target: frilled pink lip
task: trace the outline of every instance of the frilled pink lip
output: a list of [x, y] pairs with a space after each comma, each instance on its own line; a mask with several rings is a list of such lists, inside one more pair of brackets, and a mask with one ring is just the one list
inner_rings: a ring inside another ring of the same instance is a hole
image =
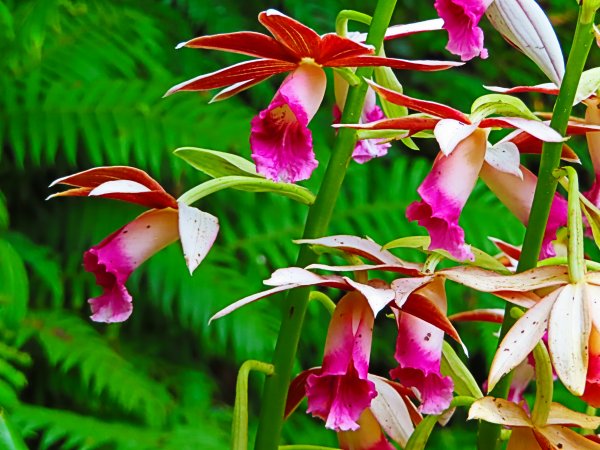
[[313, 65], [302, 65], [286, 78], [268, 108], [262, 111], [252, 121], [250, 143], [253, 158], [257, 166], [257, 171], [273, 181], [295, 182], [309, 178], [318, 163], [315, 158], [311, 131], [306, 127], [319, 108], [325, 92], [326, 78], [322, 69]]
[[449, 38], [446, 48], [449, 52], [460, 56], [462, 61], [467, 61], [477, 56], [479, 56], [484, 59], [488, 57], [487, 49], [483, 48], [484, 35], [482, 29], [478, 27], [478, 23], [485, 12], [486, 6], [482, 0], [436, 0], [434, 5], [439, 15], [444, 21], [443, 28], [447, 30]]
[[158, 251], [178, 239], [178, 211], [170, 208], [157, 210], [152, 210], [142, 214], [133, 221], [110, 235], [99, 244], [86, 251], [84, 255], [84, 269], [96, 275], [96, 283], [104, 289], [102, 295], [89, 299], [92, 311], [92, 320], [106, 323], [121, 322], [127, 319], [132, 311], [132, 299], [124, 284], [133, 271], [148, 258]]

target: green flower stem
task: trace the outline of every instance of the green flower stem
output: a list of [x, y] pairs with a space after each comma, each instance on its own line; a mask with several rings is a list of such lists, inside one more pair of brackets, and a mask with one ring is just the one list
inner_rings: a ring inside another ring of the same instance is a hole
[[252, 370], [261, 372], [272, 376], [274, 369], [273, 365], [254, 360], [248, 360], [243, 363], [239, 370], [236, 385], [236, 394], [233, 414], [232, 429], [232, 450], [246, 450], [248, 447], [248, 380], [249, 374]]
[[310, 291], [309, 301], [316, 301], [322, 305], [327, 311], [331, 316], [335, 312], [336, 304], [332, 301], [330, 297], [323, 293], [319, 291]]
[[[536, 267], [551, 206], [557, 185], [557, 181], [552, 172], [559, 167], [562, 143], [544, 143], [537, 184], [518, 269], [521, 272]], [[586, 60], [594, 38], [593, 31], [593, 16], [591, 21], [588, 14], [584, 15], [580, 6], [579, 15], [574, 37], [559, 95], [556, 101], [551, 122], [551, 126], [564, 136], [577, 88]], [[492, 450], [496, 448], [500, 434], [501, 429], [499, 425], [481, 421], [478, 436], [478, 450]], [[506, 398], [510, 387], [511, 376], [507, 374], [489, 394], [498, 398]], [[505, 309], [506, 313], [502, 326], [498, 343], [502, 340], [515, 321], [510, 316], [509, 312], [513, 305], [507, 304]]]
[[[542, 261], [538, 265], [538, 267], [544, 266], [555, 265], [565, 265], [569, 262], [567, 257], [551, 257], [553, 258], [548, 258]], [[593, 261], [589, 260], [585, 260], [584, 262], [587, 270], [594, 271], [600, 271], [600, 263]]]
[[[585, 414], [589, 416], [596, 416], [597, 410], [597, 409], [593, 407], [588, 405], [586, 408]], [[582, 428], [579, 433], [583, 435], [588, 435], [595, 434], [595, 430], [591, 429]]]
[[348, 22], [351, 20], [368, 25], [371, 25], [372, 17], [366, 14], [353, 10], [343, 10], [338, 13], [336, 20], [336, 33], [341, 36], [345, 37], [348, 32]]
[[536, 383], [536, 394], [535, 401], [531, 417], [534, 424], [542, 426], [547, 423], [553, 396], [553, 373], [549, 355], [544, 343], [540, 342], [535, 347], [533, 353], [535, 361]]
[[[261, 405], [261, 411], [257, 433], [255, 450], [276, 450], [279, 444], [287, 392], [298, 343], [310, 293], [309, 287], [291, 291], [285, 301], [282, 320], [273, 358], [275, 373], [266, 380]], [[340, 129], [326, 171], [324, 178], [315, 202], [309, 210], [302, 238], [315, 238], [325, 235], [354, 149], [356, 139], [354, 131], [349, 129]], [[374, 46], [377, 53], [380, 48], [397, 0], [378, 0], [366, 43]], [[356, 87], [350, 87], [341, 123], [358, 123], [368, 87], [365, 82]], [[300, 250], [296, 266], [303, 267], [317, 261], [318, 256], [312, 252], [308, 246], [303, 246]], [[373, 69], [365, 67], [357, 70], [358, 78], [371, 76]]]

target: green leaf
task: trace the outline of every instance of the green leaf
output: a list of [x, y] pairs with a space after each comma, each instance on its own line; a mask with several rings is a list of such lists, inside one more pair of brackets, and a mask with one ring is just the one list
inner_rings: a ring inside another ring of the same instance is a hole
[[358, 140], [367, 139], [400, 139], [402, 136], [407, 134], [406, 132], [397, 130], [375, 130], [361, 129], [356, 132]]
[[255, 165], [251, 162], [237, 155], [229, 153], [200, 148], [188, 147], [183, 147], [174, 151], [175, 155], [182, 159], [193, 167], [203, 172], [213, 178], [217, 178], [227, 176], [249, 176], [262, 178], [256, 171]]
[[597, 92], [600, 88], [600, 67], [596, 67], [583, 72], [579, 82], [575, 97], [574, 104], [576, 104], [587, 98], [591, 95]]
[[488, 94], [480, 97], [472, 104], [470, 117], [473, 122], [479, 121], [491, 115], [496, 114], [501, 116], [518, 117], [534, 120], [539, 120], [520, 99], [506, 94]]
[[205, 182], [189, 190], [181, 196], [178, 200], [187, 204], [191, 204], [198, 200], [218, 191], [229, 188], [251, 192], [269, 192], [285, 196], [304, 204], [309, 205], [313, 203], [315, 198], [314, 194], [307, 189], [301, 186], [289, 183], [274, 182], [270, 180], [259, 178], [243, 176], [235, 176], [225, 176]]
[[413, 248], [417, 249], [426, 250], [430, 243], [430, 239], [429, 236], [409, 236], [407, 237], [399, 238], [389, 242], [383, 246], [384, 250], [396, 248]]
[[439, 417], [438, 415], [429, 415], [423, 419], [415, 429], [409, 440], [406, 445], [405, 450], [424, 450], [430, 435]]
[[454, 391], [459, 395], [473, 397], [477, 399], [483, 397], [483, 395], [476, 381], [471, 373], [458, 356], [452, 347], [444, 340], [443, 344], [441, 366], [441, 374], [452, 377], [454, 384]]
[[6, 411], [0, 409], [0, 447], [4, 450], [27, 450], [27, 447], [24, 442], [22, 438], [18, 432], [9, 420], [6, 415]]
[[7, 241], [0, 240], [0, 321], [2, 321], [8, 326], [12, 328], [17, 328], [26, 314], [29, 294], [29, 284], [27, 274], [21, 257]]

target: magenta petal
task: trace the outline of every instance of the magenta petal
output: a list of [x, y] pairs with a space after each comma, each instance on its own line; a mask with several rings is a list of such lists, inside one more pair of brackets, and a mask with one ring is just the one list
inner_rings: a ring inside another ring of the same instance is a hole
[[443, 28], [447, 30], [449, 38], [446, 48], [449, 52], [460, 56], [462, 61], [466, 61], [478, 56], [485, 59], [488, 55], [487, 51], [483, 46], [484, 37], [483, 32], [478, 26], [480, 20], [486, 9], [486, 6], [482, 0], [436, 0], [434, 5], [440, 17], [445, 20]]
[[308, 412], [325, 420], [327, 428], [339, 431], [357, 430], [358, 426], [357, 421], [364, 410], [369, 407], [373, 398], [377, 395], [374, 383], [367, 379], [374, 317], [366, 300], [359, 292], [350, 292], [338, 303], [329, 327], [321, 373], [310, 375], [307, 380]]
[[326, 77], [322, 69], [311, 65], [302, 65], [286, 78], [269, 106], [253, 119], [250, 140], [252, 155], [259, 173], [274, 181], [295, 182], [309, 178], [312, 172], [318, 165], [313, 150], [312, 134], [307, 126], [318, 109], [325, 92]]
[[[385, 156], [392, 144], [382, 139], [365, 139], [357, 142], [354, 150], [352, 156], [355, 161], [360, 164], [367, 162], [376, 157]], [[365, 124], [386, 118], [382, 110], [375, 102], [375, 92], [370, 88], [369, 88], [361, 116], [360, 123]]]
[[100, 322], [121, 322], [127, 319], [132, 311], [132, 299], [124, 284], [135, 269], [147, 259], [155, 253], [178, 238], [177, 218], [178, 214], [176, 210], [169, 208], [156, 210], [151, 210], [139, 216], [133, 221], [110, 235], [99, 244], [86, 251], [84, 255], [84, 266], [86, 271], [93, 273], [96, 277], [96, 283], [104, 289], [102, 295], [88, 300], [92, 310], [92, 320]]
[[431, 171], [417, 190], [423, 201], [411, 203], [406, 211], [406, 216], [410, 221], [415, 220], [427, 229], [431, 237], [430, 250], [443, 249], [459, 260], [473, 260], [474, 256], [464, 239], [464, 232], [458, 223], [459, 216], [475, 184], [484, 160], [486, 145], [486, 133], [479, 128], [458, 144], [453, 152], [448, 157], [441, 154], [435, 160]]

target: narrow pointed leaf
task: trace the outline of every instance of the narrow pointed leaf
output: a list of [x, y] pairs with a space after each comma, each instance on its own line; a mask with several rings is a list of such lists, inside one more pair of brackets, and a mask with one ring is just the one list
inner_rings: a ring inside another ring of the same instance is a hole
[[431, 433], [437, 422], [439, 416], [435, 415], [430, 415], [426, 417], [419, 423], [410, 437], [406, 446], [404, 450], [424, 450], [426, 446]]
[[454, 385], [454, 391], [459, 395], [472, 397], [476, 399], [483, 397], [483, 394], [476, 381], [471, 373], [450, 345], [444, 340], [442, 350], [441, 373], [452, 378]]
[[255, 165], [251, 162], [235, 154], [200, 148], [188, 147], [183, 147], [174, 151], [174, 154], [185, 161], [193, 167], [214, 178], [233, 175], [240, 176], [247, 176], [263, 178], [257, 174]]
[[537, 121], [539, 120], [520, 99], [509, 95], [501, 94], [486, 94], [475, 100], [471, 108], [471, 120], [476, 122], [485, 118], [491, 115], [495, 115], [513, 117], [519, 117]]

